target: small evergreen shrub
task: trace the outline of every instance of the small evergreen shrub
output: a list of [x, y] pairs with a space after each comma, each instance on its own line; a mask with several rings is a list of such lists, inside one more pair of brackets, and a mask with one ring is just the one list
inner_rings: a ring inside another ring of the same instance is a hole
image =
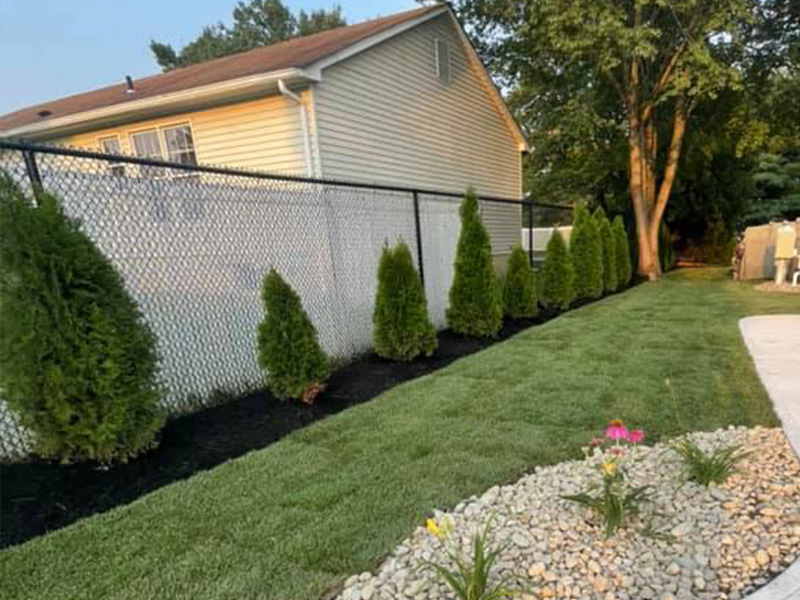
[[316, 395], [321, 392], [330, 373], [329, 361], [319, 344], [316, 330], [302, 306], [300, 298], [275, 270], [271, 269], [263, 282], [263, 299], [266, 317], [259, 327], [258, 338], [260, 364], [267, 371], [269, 387], [273, 394], [279, 399], [294, 398], [310, 404]]
[[668, 227], [662, 218], [659, 226], [658, 239], [658, 253], [662, 272], [666, 272], [670, 270], [674, 267], [675, 259], [675, 254], [671, 234]]
[[524, 250], [519, 246], [515, 246], [512, 251], [507, 263], [503, 293], [504, 313], [511, 318], [518, 318], [533, 317], [538, 313], [537, 298], [537, 291], [534, 271], [530, 267]]
[[541, 287], [541, 303], [546, 307], [564, 310], [568, 308], [574, 297], [573, 286], [574, 273], [567, 246], [561, 233], [556, 229], [551, 236], [548, 242], [544, 264], [540, 275]]
[[449, 307], [446, 312], [447, 323], [453, 331], [477, 337], [491, 337], [496, 335], [502, 325], [502, 301], [494, 270], [490, 240], [478, 211], [478, 200], [474, 190], [468, 189], [461, 206], [461, 229], [454, 268], [454, 278], [449, 293]]
[[614, 245], [616, 257], [615, 265], [616, 263], [618, 286], [629, 285], [632, 275], [632, 263], [627, 233], [621, 216], [617, 216], [614, 220], [612, 227], [615, 243]]
[[572, 261], [574, 273], [574, 290], [576, 299], [590, 299], [599, 298], [603, 293], [603, 267], [602, 250], [600, 236], [595, 222], [585, 205], [580, 204], [575, 207], [573, 222], [573, 227], [570, 240], [570, 254]]
[[603, 268], [603, 287], [606, 292], [613, 292], [618, 288], [616, 261], [615, 239], [612, 231], [611, 224], [602, 207], [598, 207], [593, 215], [600, 236]]
[[431, 356], [437, 347], [436, 332], [428, 316], [426, 299], [420, 279], [414, 266], [410, 250], [404, 242], [400, 241], [394, 250], [387, 245], [383, 249], [378, 270], [378, 287], [373, 318], [374, 328], [374, 347], [379, 356], [398, 361], [411, 361], [420, 354]]
[[0, 389], [9, 406], [17, 413], [23, 425], [34, 434], [36, 454], [66, 462], [91, 459], [105, 463], [125, 460], [155, 445], [155, 437], [164, 422], [157, 379], [158, 360], [154, 336], [115, 268], [81, 229], [78, 222], [66, 216], [55, 196], [39, 193], [36, 206], [6, 175], [0, 175], [0, 363]]

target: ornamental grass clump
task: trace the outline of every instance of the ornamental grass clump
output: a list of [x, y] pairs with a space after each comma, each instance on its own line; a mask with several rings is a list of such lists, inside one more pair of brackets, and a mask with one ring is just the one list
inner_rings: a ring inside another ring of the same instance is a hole
[[629, 284], [632, 276], [632, 264], [629, 243], [627, 234], [623, 220], [621, 216], [616, 216], [612, 225], [612, 230], [614, 237], [614, 246], [616, 258], [615, 262], [618, 286], [625, 286]]
[[491, 548], [489, 538], [491, 518], [482, 531], [473, 535], [471, 543], [471, 555], [466, 555], [458, 549], [458, 540], [453, 539], [452, 522], [446, 516], [440, 524], [429, 518], [426, 523], [426, 528], [432, 535], [441, 540], [452, 567], [432, 561], [426, 561], [424, 564], [433, 569], [450, 589], [458, 600], [494, 600], [511, 597], [517, 595], [508, 588], [506, 579], [493, 577], [492, 571], [505, 547]]
[[544, 307], [564, 310], [568, 308], [573, 299], [574, 274], [567, 246], [560, 231], [555, 229], [547, 244], [545, 260], [540, 276], [541, 294], [541, 302]]
[[738, 472], [738, 464], [750, 454], [742, 450], [740, 444], [717, 449], [709, 454], [705, 453], [695, 442], [688, 438], [684, 438], [675, 445], [676, 451], [680, 454], [689, 480], [694, 481], [706, 487], [712, 484], [723, 484], [732, 475]]
[[78, 222], [66, 216], [57, 198], [41, 191], [33, 203], [8, 176], [0, 175], [0, 363], [0, 385], [2, 396], [33, 436], [37, 455], [66, 462], [92, 460], [104, 463], [126, 460], [154, 446], [164, 420], [157, 377], [158, 360], [155, 337], [111, 262], [82, 230]]
[[528, 264], [528, 259], [523, 249], [519, 246], [515, 246], [508, 260], [503, 288], [503, 295], [504, 313], [513, 319], [537, 316], [538, 311], [537, 300], [537, 290], [534, 271]]
[[460, 208], [461, 220], [461, 228], [454, 267], [454, 278], [449, 293], [449, 306], [446, 312], [447, 323], [453, 331], [475, 337], [495, 337], [501, 328], [503, 311], [501, 294], [496, 279], [489, 236], [478, 211], [478, 199], [473, 189], [468, 189]]
[[611, 422], [606, 430], [604, 438], [595, 438], [587, 451], [587, 455], [593, 451], [601, 453], [601, 460], [597, 467], [602, 482], [593, 485], [585, 492], [563, 497], [590, 508], [602, 518], [606, 537], [610, 537], [633, 516], [639, 513], [640, 504], [647, 499], [650, 486], [631, 487], [628, 483], [628, 464], [630, 460], [630, 447], [643, 442], [646, 434], [640, 429], [629, 430], [621, 421], [616, 420]]
[[603, 296], [603, 259], [600, 235], [595, 221], [584, 204], [579, 204], [575, 207], [573, 225], [570, 240], [570, 256], [572, 260], [574, 275], [574, 291], [576, 299], [595, 299]]
[[603, 269], [603, 287], [606, 292], [612, 292], [616, 290], [618, 286], [618, 278], [616, 264], [616, 256], [615, 239], [610, 222], [605, 212], [602, 207], [598, 207], [595, 211], [593, 215], [598, 231], [600, 237]]
[[384, 245], [378, 270], [378, 287], [373, 317], [374, 329], [373, 339], [376, 352], [379, 356], [398, 361], [409, 361], [421, 354], [431, 357], [437, 346], [436, 332], [428, 316], [426, 300], [422, 284], [415, 268], [410, 250], [404, 242], [400, 241], [395, 248]]
[[259, 356], [260, 364], [267, 372], [269, 388], [278, 399], [300, 399], [309, 405], [321, 391], [330, 373], [329, 361], [319, 344], [316, 331], [297, 294], [275, 269], [271, 269], [263, 283], [263, 299], [265, 310], [265, 317], [259, 328], [258, 335]]

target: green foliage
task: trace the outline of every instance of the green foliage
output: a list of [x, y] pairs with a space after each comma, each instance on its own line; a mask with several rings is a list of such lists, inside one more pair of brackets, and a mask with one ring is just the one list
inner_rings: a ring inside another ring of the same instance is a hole
[[233, 11], [233, 26], [229, 27], [223, 24], [205, 27], [199, 36], [178, 51], [168, 44], [151, 41], [150, 48], [157, 62], [165, 71], [273, 44], [296, 37], [310, 35], [346, 25], [340, 6], [336, 5], [329, 11], [321, 9], [307, 13], [302, 9], [295, 18], [281, 0], [249, 0], [249, 2], [238, 2]]
[[448, 324], [453, 331], [477, 337], [488, 337], [495, 336], [502, 325], [502, 298], [496, 282], [489, 236], [478, 212], [478, 200], [474, 190], [468, 189], [461, 206], [461, 229], [454, 268], [454, 278], [449, 293], [449, 307], [446, 314]]
[[689, 479], [707, 487], [711, 484], [721, 485], [733, 474], [737, 472], [737, 465], [750, 454], [741, 450], [741, 446], [737, 445], [717, 449], [709, 454], [703, 452], [695, 442], [686, 437], [679, 442], [675, 448], [680, 455], [688, 474]]
[[556, 228], [551, 236], [547, 246], [545, 260], [540, 277], [541, 283], [541, 302], [546, 307], [564, 310], [568, 308], [574, 297], [574, 274], [572, 264], [566, 244], [560, 231]]
[[570, 256], [572, 260], [574, 275], [574, 285], [575, 297], [579, 299], [584, 298], [590, 299], [599, 298], [603, 293], [603, 261], [601, 241], [597, 226], [588, 209], [584, 204], [578, 204], [574, 211], [573, 226], [570, 241]]
[[299, 296], [283, 279], [275, 269], [271, 269], [263, 283], [263, 300], [265, 308], [265, 318], [259, 327], [258, 338], [260, 364], [267, 372], [270, 390], [278, 398], [299, 398], [309, 404], [322, 388], [330, 373], [329, 361], [319, 345], [316, 330], [302, 306]]
[[601, 246], [603, 269], [603, 282], [604, 290], [608, 292], [612, 292], [616, 290], [618, 286], [618, 277], [616, 263], [616, 252], [615, 239], [612, 231], [611, 224], [602, 207], [598, 207], [593, 215], [597, 226], [601, 242]]
[[427, 356], [432, 355], [437, 346], [436, 332], [428, 317], [426, 299], [420, 279], [414, 267], [412, 256], [408, 246], [401, 240], [393, 250], [387, 244], [383, 249], [378, 270], [378, 286], [373, 318], [374, 328], [374, 344], [377, 355], [399, 361], [411, 361], [421, 353]]
[[612, 227], [612, 232], [614, 236], [615, 262], [618, 285], [623, 286], [627, 285], [630, 281], [632, 276], [632, 265], [627, 233], [625, 227], [622, 217], [618, 215], [615, 218]]
[[65, 216], [55, 196], [40, 193], [36, 207], [6, 175], [0, 175], [0, 342], [0, 387], [4, 398], [21, 419], [22, 424], [34, 434], [37, 454], [66, 462], [86, 459], [104, 462], [123, 461], [155, 445], [155, 436], [164, 423], [157, 380], [157, 359], [154, 336], [135, 303], [125, 289], [122, 278], [75, 221]]
[[659, 227], [658, 237], [659, 239], [658, 244], [659, 258], [662, 271], [666, 272], [670, 270], [674, 267], [675, 259], [675, 253], [671, 234], [664, 220], [661, 220]]
[[533, 317], [538, 313], [537, 298], [537, 288], [534, 271], [530, 268], [525, 251], [519, 246], [515, 246], [512, 251], [507, 263], [505, 280], [503, 288], [503, 295], [504, 313], [511, 318]]
[[[743, 219], [745, 225], [754, 225], [787, 219], [792, 220], [800, 216], [800, 158], [794, 157], [765, 154], [760, 156], [752, 173], [755, 190], [755, 194]], [[800, 141], [797, 148], [800, 153]]]
[[492, 570], [505, 547], [490, 549], [488, 540], [491, 518], [482, 532], [473, 535], [471, 556], [467, 557], [462, 555], [458, 548], [448, 548], [447, 553], [452, 563], [457, 566], [453, 570], [443, 565], [430, 561], [426, 562], [441, 578], [450, 589], [458, 600], [495, 600], [512, 597], [515, 595], [507, 586], [505, 581], [501, 579], [492, 583]]
[[594, 495], [588, 492], [564, 496], [564, 498], [590, 508], [600, 515], [603, 521], [606, 537], [610, 537], [631, 517], [638, 514], [640, 504], [647, 499], [649, 486], [642, 486], [630, 488], [626, 487], [621, 470], [617, 472], [615, 477], [605, 477], [599, 493]]

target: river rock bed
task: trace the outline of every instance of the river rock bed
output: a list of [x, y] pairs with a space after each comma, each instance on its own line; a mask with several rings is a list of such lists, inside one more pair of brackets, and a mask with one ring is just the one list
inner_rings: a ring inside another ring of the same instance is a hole
[[440, 521], [447, 515], [453, 526], [447, 542], [436, 538], [421, 525], [388, 556], [377, 572], [350, 576], [338, 598], [342, 600], [445, 600], [453, 597], [425, 561], [446, 562], [445, 543], [469, 553], [472, 535], [490, 522], [490, 545], [505, 546], [492, 576], [503, 579], [525, 599], [572, 598], [583, 600], [737, 600], [762, 586], [800, 557], [800, 465], [781, 429], [742, 427], [690, 435], [703, 450], [740, 443], [750, 454], [724, 485], [707, 488], [686, 480], [679, 457], [667, 444], [636, 447], [630, 473], [630, 485], [653, 485], [651, 497], [636, 520], [607, 540], [596, 517], [584, 507], [562, 499], [561, 495], [578, 493], [600, 478], [595, 467], [601, 456], [540, 468], [510, 485], [490, 488], [481, 496], [465, 500], [448, 513], [436, 511], [433, 517]]

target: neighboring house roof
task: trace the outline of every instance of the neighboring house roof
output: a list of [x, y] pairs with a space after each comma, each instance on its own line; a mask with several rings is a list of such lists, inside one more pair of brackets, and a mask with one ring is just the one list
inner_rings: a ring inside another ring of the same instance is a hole
[[125, 82], [25, 108], [0, 116], [0, 137], [18, 137], [66, 134], [104, 120], [190, 109], [205, 104], [235, 99], [276, 88], [279, 78], [289, 83], [303, 81], [320, 81], [322, 69], [442, 13], [449, 12], [456, 22], [466, 46], [470, 49], [487, 81], [522, 148], [528, 150], [522, 133], [447, 4], [434, 5], [331, 30], [172, 70], [156, 75], [134, 80], [132, 93]]

